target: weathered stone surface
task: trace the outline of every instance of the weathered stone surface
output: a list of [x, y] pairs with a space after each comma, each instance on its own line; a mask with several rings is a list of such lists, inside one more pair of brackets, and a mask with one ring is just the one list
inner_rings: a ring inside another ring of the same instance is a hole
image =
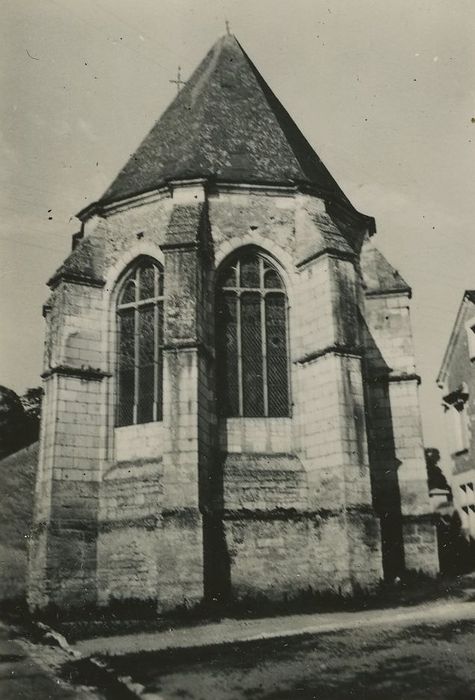
[[[420, 569], [432, 575], [438, 571], [435, 526], [430, 517], [431, 509], [429, 499], [418, 394], [419, 377], [416, 373], [413, 343], [409, 312], [410, 288], [370, 242], [363, 247], [363, 277], [366, 289], [366, 297], [362, 311], [364, 315], [363, 336], [366, 350], [364, 364], [365, 396], [373, 503], [382, 520], [383, 528], [383, 556], [386, 574], [391, 577], [403, 568]], [[411, 538], [411, 529], [406, 526], [406, 518], [420, 518], [424, 521], [425, 537], [419, 543]], [[380, 261], [378, 271], [370, 266]]]
[[0, 461], [0, 599], [9, 599], [23, 596], [26, 591], [28, 541], [33, 517], [35, 480], [38, 460], [38, 442], [7, 457]]

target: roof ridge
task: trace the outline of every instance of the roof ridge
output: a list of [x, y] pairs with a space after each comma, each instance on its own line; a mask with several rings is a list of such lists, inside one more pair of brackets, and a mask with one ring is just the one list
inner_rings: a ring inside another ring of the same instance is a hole
[[[343, 196], [347, 203], [350, 202], [322, 161], [313, 147], [305, 136], [288, 111], [265, 80], [238, 40], [236, 39], [237, 43], [253, 71], [269, 107], [274, 115], [278, 124], [285, 134], [294, 141], [295, 137], [302, 142], [302, 146], [315, 157], [319, 165], [331, 181], [339, 195]], [[296, 152], [295, 143], [289, 143], [294, 154], [305, 172], [305, 166], [302, 162], [302, 153]], [[289, 128], [293, 132], [290, 134], [286, 133]]]

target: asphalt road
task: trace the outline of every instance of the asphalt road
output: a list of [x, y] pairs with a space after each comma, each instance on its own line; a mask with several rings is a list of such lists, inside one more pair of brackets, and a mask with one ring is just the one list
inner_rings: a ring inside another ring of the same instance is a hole
[[145, 652], [109, 659], [117, 671], [144, 685], [146, 700], [240, 700], [250, 698], [256, 700], [475, 700], [475, 620], [445, 622], [434, 622], [402, 627], [377, 626], [323, 633], [318, 635], [271, 640], [181, 651]]
[[[357, 612], [305, 615], [249, 620], [224, 620], [220, 623], [173, 630], [120, 635], [84, 640], [72, 651], [43, 640], [33, 640], [14, 627], [0, 626], [0, 700], [120, 700], [134, 698], [145, 700], [336, 700], [475, 700], [475, 602], [440, 601], [421, 606]], [[95, 659], [102, 654], [107, 666], [98, 672]]]

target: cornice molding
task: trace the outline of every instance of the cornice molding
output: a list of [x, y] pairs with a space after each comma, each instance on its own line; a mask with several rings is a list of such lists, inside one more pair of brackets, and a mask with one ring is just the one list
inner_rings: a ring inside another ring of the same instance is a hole
[[353, 263], [357, 260], [357, 254], [346, 251], [342, 251], [335, 247], [330, 246], [309, 255], [301, 261], [296, 262], [297, 270], [325, 255], [332, 258]]
[[65, 365], [59, 365], [57, 366], [48, 368], [46, 371], [41, 374], [41, 378], [46, 379], [55, 375], [77, 378], [89, 381], [102, 381], [104, 378], [112, 376], [111, 374], [99, 369], [88, 367], [76, 367]]
[[105, 287], [105, 281], [102, 279], [68, 271], [61, 271], [55, 275], [47, 282], [47, 286], [54, 290], [62, 282], [70, 283], [84, 286], [100, 288]]
[[294, 364], [304, 365], [319, 359], [329, 354], [332, 354], [340, 356], [361, 358], [363, 354], [363, 346], [334, 344], [317, 351], [303, 355], [294, 361]]

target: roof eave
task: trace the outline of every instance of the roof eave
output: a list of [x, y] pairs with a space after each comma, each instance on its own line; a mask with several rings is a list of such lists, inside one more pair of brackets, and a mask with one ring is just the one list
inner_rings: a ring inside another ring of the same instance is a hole
[[121, 197], [104, 197], [91, 203], [79, 211], [76, 216], [84, 225], [93, 215], [104, 216], [107, 208], [116, 205], [120, 205], [124, 203], [167, 188], [178, 179], [184, 181], [200, 180], [212, 186], [226, 185], [230, 186], [234, 184], [242, 186], [257, 187], [289, 188], [309, 194], [320, 197], [331, 205], [342, 209], [349, 214], [358, 224], [363, 225], [370, 235], [376, 234], [376, 223], [374, 217], [359, 212], [345, 196], [343, 201], [332, 192], [328, 192], [309, 180], [286, 179], [279, 181], [263, 178], [259, 179], [239, 178], [228, 179], [217, 176], [205, 175], [198, 173], [185, 176], [175, 176], [162, 181], [152, 188], [130, 192]]
[[461, 328], [465, 309], [468, 303], [475, 305], [475, 291], [470, 290], [466, 290], [463, 295], [462, 300], [459, 306], [454, 324], [443, 357], [441, 365], [436, 380], [438, 387], [442, 389], [444, 385], [449, 363], [450, 363], [455, 344], [456, 339]]

